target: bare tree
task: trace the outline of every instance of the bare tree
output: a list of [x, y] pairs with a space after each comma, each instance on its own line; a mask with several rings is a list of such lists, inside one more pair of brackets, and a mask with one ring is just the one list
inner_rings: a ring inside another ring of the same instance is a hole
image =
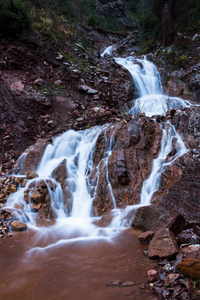
[[173, 42], [175, 38], [175, 34], [174, 17], [173, 15], [174, 9], [175, 0], [154, 0], [154, 4], [161, 23], [162, 33], [162, 43], [166, 45], [168, 45]]

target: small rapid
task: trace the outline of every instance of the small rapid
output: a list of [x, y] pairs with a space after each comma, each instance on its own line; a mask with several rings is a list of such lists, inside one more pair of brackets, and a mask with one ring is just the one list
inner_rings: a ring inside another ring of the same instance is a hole
[[[175, 127], [170, 122], [166, 122], [160, 125], [162, 132], [162, 137], [160, 151], [157, 158], [153, 160], [150, 176], [143, 183], [141, 192], [140, 203], [133, 205], [129, 205], [124, 209], [118, 209], [116, 203], [109, 176], [108, 162], [115, 144], [114, 130], [108, 139], [107, 130], [113, 126], [108, 124], [81, 131], [70, 130], [55, 138], [52, 143], [47, 146], [37, 170], [38, 178], [28, 181], [26, 186], [20, 189], [9, 197], [7, 203], [7, 207], [13, 207], [17, 203], [21, 203], [24, 207], [24, 213], [28, 217], [29, 221], [28, 226], [38, 232], [38, 239], [43, 239], [44, 235], [51, 235], [53, 232], [56, 237], [52, 239], [51, 243], [44, 243], [42, 247], [37, 247], [37, 242], [31, 251], [42, 251], [59, 245], [76, 241], [87, 241], [92, 240], [105, 239], [109, 241], [130, 224], [127, 220], [128, 213], [135, 210], [141, 206], [150, 205], [153, 194], [158, 190], [161, 176], [166, 167], [171, 164], [179, 157], [183, 155], [188, 151], [181, 137], [176, 131]], [[188, 107], [191, 105], [189, 101], [185, 101], [176, 97], [170, 97], [164, 94], [159, 73], [153, 64], [145, 59], [137, 59], [133, 57], [123, 58], [115, 58], [116, 63], [127, 69], [131, 74], [137, 90], [137, 98], [133, 100], [133, 105], [130, 112], [133, 116], [141, 112], [150, 117], [157, 115], [165, 115], [170, 108], [178, 109], [182, 107]], [[31, 209], [29, 205], [31, 195], [29, 195], [29, 204], [24, 199], [24, 192], [35, 184], [35, 188], [42, 179], [47, 186], [48, 192], [55, 217], [55, 224], [49, 227], [38, 227], [35, 218], [35, 214]], [[113, 203], [112, 219], [109, 225], [103, 228], [95, 224], [101, 219], [95, 215], [93, 211], [93, 202], [96, 196], [99, 180], [101, 165], [105, 165], [105, 179], [107, 183], [109, 193]], [[94, 152], [99, 135], [104, 135], [104, 152], [98, 165], [94, 167]], [[63, 165], [66, 171], [66, 177], [64, 187], [54, 177], [54, 171], [62, 165]], [[111, 56], [113, 47], [111, 46], [103, 50], [102, 57], [107, 53]], [[169, 156], [170, 152], [175, 148], [175, 155]], [[22, 163], [26, 157], [25, 153], [21, 159]], [[65, 200], [67, 194], [67, 203]], [[22, 217], [24, 222], [24, 214]]]

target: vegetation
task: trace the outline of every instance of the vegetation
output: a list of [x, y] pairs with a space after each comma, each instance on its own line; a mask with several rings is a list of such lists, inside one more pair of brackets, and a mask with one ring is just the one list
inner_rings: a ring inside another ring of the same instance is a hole
[[25, 30], [29, 29], [31, 25], [31, 17], [32, 11], [30, 5], [27, 1], [21, 0], [0, 0], [0, 24], [1, 32], [8, 36], [12, 36]]
[[[138, 26], [142, 33], [138, 42], [149, 41], [152, 45], [161, 39], [161, 25], [154, 2], [160, 3], [163, 1], [143, 0], [110, 1], [112, 6], [114, 2], [124, 8], [126, 17], [130, 22], [129, 26], [120, 18], [116, 18], [105, 10], [100, 1], [92, 0], [0, 0], [0, 31], [7, 36], [13, 36], [21, 34], [30, 29], [37, 32], [41, 32], [44, 37], [55, 40], [60, 37], [58, 31], [62, 31], [67, 38], [74, 35], [73, 29], [81, 24], [82, 25], [93, 27], [98, 27], [102, 29], [121, 32], [130, 32]], [[200, 12], [200, 0], [176, 0], [174, 7], [174, 18], [176, 31], [183, 32], [197, 30], [200, 26], [200, 22], [199, 18]], [[142, 48], [149, 49], [149, 44]]]

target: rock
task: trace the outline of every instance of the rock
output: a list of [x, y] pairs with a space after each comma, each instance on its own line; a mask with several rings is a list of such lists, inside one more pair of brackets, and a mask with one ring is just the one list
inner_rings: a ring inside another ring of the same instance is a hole
[[84, 92], [90, 94], [96, 94], [99, 92], [97, 90], [93, 89], [90, 87], [84, 84], [80, 85], [79, 84], [78, 88], [80, 92]]
[[24, 199], [27, 204], [29, 203], [29, 193], [24, 193]]
[[62, 60], [63, 59], [63, 55], [58, 52], [55, 54], [57, 55], [55, 59], [58, 60]]
[[136, 285], [134, 284], [136, 283], [129, 281], [125, 281], [117, 280], [106, 284], [106, 286], [117, 287], [128, 287]]
[[181, 233], [177, 235], [177, 243], [180, 244], [196, 244], [200, 242], [200, 237], [199, 237], [196, 235], [190, 230], [185, 230], [187, 231], [181, 232]]
[[184, 257], [195, 259], [199, 259], [200, 261], [200, 244], [195, 244], [197, 245], [191, 245], [187, 247], [181, 249], [181, 253], [183, 254], [183, 258]]
[[158, 274], [156, 270], [150, 269], [152, 270], [150, 270], [146, 273], [148, 273], [148, 280], [151, 284], [152, 283], [158, 280]]
[[178, 269], [186, 276], [193, 278], [200, 279], [200, 261], [199, 259], [187, 258], [183, 258], [183, 259], [179, 265], [178, 264]]
[[27, 183], [27, 180], [25, 178], [22, 182], [21, 187], [25, 187]]
[[3, 222], [0, 222], [0, 236], [3, 236], [7, 234], [9, 230], [9, 228], [7, 224]]
[[66, 113], [68, 116], [68, 113], [74, 110], [75, 108], [76, 110], [76, 103], [70, 98], [59, 96], [58, 97], [57, 95], [56, 100], [60, 106], [61, 104], [63, 109], [63, 107], [66, 107], [67, 109]]
[[147, 231], [143, 233], [141, 233], [138, 237], [138, 238], [140, 242], [140, 243], [145, 245], [149, 244], [149, 243], [152, 239], [154, 235], [154, 232], [152, 231]]
[[80, 76], [80, 71], [75, 69], [71, 71], [71, 76], [76, 79], [78, 79]]
[[138, 229], [145, 231], [155, 231], [165, 226], [169, 223], [169, 219], [173, 219], [170, 213], [164, 208], [160, 206], [155, 205], [151, 205], [149, 206], [140, 207], [136, 212], [135, 217], [132, 223], [132, 226]]
[[13, 184], [11, 184], [9, 188], [11, 192], [11, 193], [15, 193], [17, 190], [17, 186]]
[[39, 177], [37, 173], [35, 172], [28, 172], [26, 175], [27, 180], [28, 179], [32, 179], [38, 177]]
[[38, 213], [38, 217], [42, 220], [51, 219], [49, 220], [54, 220], [56, 218], [56, 214], [55, 213], [49, 204], [43, 204], [41, 208], [39, 209]]
[[48, 143], [49, 143], [47, 139], [38, 139], [36, 143], [28, 148], [20, 157], [17, 162], [18, 162], [19, 166], [19, 171], [28, 172], [34, 172], [37, 168], [37, 167], [40, 162], [43, 155], [45, 149]]
[[196, 235], [200, 236], [200, 226], [195, 224], [193, 226], [193, 230]]
[[14, 208], [18, 210], [23, 211], [23, 209], [24, 205], [19, 203], [15, 203], [14, 206]]
[[21, 180], [21, 178], [20, 177], [16, 177], [15, 176], [14, 181], [18, 186], [20, 184]]
[[33, 84], [35, 85], [39, 85], [40, 86], [44, 84], [44, 80], [41, 78], [36, 78], [38, 79], [34, 80]]
[[194, 222], [195, 219], [199, 218], [200, 204], [200, 191], [199, 187], [200, 183], [200, 164], [195, 162], [188, 162], [183, 170], [182, 175], [175, 184], [171, 186], [165, 195], [159, 198], [159, 203], [166, 207], [170, 211], [173, 213], [180, 214], [188, 221]]
[[44, 197], [43, 194], [42, 194], [38, 191], [34, 192], [31, 196], [31, 200], [36, 203], [42, 203]]
[[173, 233], [168, 230], [170, 229], [165, 228], [161, 228], [163, 229], [158, 230], [155, 234], [149, 245], [148, 250], [148, 256], [152, 258], [152, 257], [156, 257], [163, 258], [170, 257], [178, 253], [179, 249], [177, 244], [176, 239]]
[[58, 80], [54, 81], [54, 84], [59, 86], [60, 84], [61, 86], [62, 82], [61, 80]]
[[20, 221], [15, 221], [11, 222], [11, 224], [12, 230], [17, 231], [23, 231], [27, 230], [27, 225], [24, 223]]
[[31, 203], [30, 206], [32, 210], [36, 212], [40, 209], [42, 204], [40, 203]]
[[43, 180], [39, 180], [41, 181], [37, 182], [37, 187], [39, 188], [40, 187], [44, 189], [45, 188], [47, 188], [47, 185], [45, 181]]
[[52, 173], [51, 175], [56, 181], [60, 183], [63, 188], [64, 184], [64, 183], [67, 177], [66, 163], [66, 159], [64, 159]]
[[183, 231], [184, 227], [185, 229], [186, 223], [187, 223], [185, 219], [182, 215], [179, 214], [171, 220], [167, 225], [166, 228], [167, 228], [172, 232], [173, 232], [174, 235], [176, 235]]
[[169, 274], [165, 279], [165, 283], [164, 281], [165, 286], [169, 286], [173, 283], [178, 279], [179, 279], [180, 275], [181, 274], [176, 273], [173, 273]]

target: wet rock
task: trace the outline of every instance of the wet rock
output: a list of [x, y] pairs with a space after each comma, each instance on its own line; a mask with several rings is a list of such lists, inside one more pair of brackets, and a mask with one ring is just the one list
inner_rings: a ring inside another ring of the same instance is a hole
[[24, 199], [27, 204], [29, 203], [29, 193], [24, 193]]
[[39, 177], [37, 173], [35, 172], [29, 172], [26, 174], [26, 178], [29, 179], [33, 179], [37, 177]]
[[15, 203], [14, 206], [14, 208], [18, 210], [23, 211], [23, 209], [24, 205], [19, 203]]
[[39, 209], [38, 213], [38, 217], [42, 220], [48, 220], [46, 219], [54, 220], [56, 218], [56, 214], [55, 213], [49, 204], [43, 204], [41, 208]]
[[125, 281], [117, 280], [106, 284], [106, 286], [117, 287], [125, 287], [134, 286], [135, 284], [136, 283], [129, 281]]
[[169, 223], [169, 219], [173, 219], [170, 213], [164, 208], [160, 206], [152, 205], [149, 206], [145, 206], [140, 208], [136, 211], [135, 217], [132, 223], [132, 226], [138, 229], [145, 231], [155, 231], [165, 226]]
[[9, 229], [9, 228], [7, 224], [3, 222], [0, 222], [0, 237], [6, 236], [5, 235], [8, 233]]
[[199, 218], [200, 204], [200, 191], [199, 187], [200, 181], [200, 164], [195, 162], [189, 162], [183, 170], [182, 176], [176, 182], [176, 183], [171, 186], [165, 196], [159, 198], [159, 203], [166, 207], [170, 211], [173, 213], [180, 214], [188, 221], [192, 221]]
[[25, 187], [27, 183], [27, 180], [25, 178], [22, 182], [21, 187]]
[[38, 188], [41, 187], [43, 189], [47, 188], [47, 185], [45, 181], [43, 180], [41, 180], [37, 182], [37, 186]]
[[16, 184], [19, 185], [21, 183], [21, 179], [23, 178], [17, 177], [16, 177], [13, 179]]
[[40, 203], [31, 203], [30, 206], [33, 211], [36, 212], [40, 209], [42, 204]]
[[123, 150], [119, 151], [118, 150], [117, 157], [117, 170], [118, 180], [120, 184], [124, 185], [128, 185], [129, 181], [128, 175], [127, 172], [126, 164], [126, 159], [125, 154]]
[[154, 235], [154, 232], [152, 231], [147, 231], [143, 233], [141, 233], [138, 237], [138, 238], [140, 242], [140, 243], [145, 245], [149, 244], [149, 243], [152, 239]]
[[11, 222], [11, 224], [12, 230], [17, 231], [23, 231], [27, 230], [27, 225], [24, 223], [20, 221], [15, 221]]
[[34, 192], [31, 196], [31, 200], [36, 203], [39, 204], [37, 203], [42, 203], [43, 201], [44, 195], [42, 194], [38, 191]]
[[165, 286], [169, 286], [174, 283], [178, 278], [179, 280], [180, 274], [176, 273], [172, 273], [170, 274], [165, 278], [165, 283], [164, 281]]
[[163, 258], [170, 257], [178, 253], [179, 249], [177, 243], [176, 244], [176, 239], [173, 233], [168, 230], [170, 229], [164, 228], [156, 232], [154, 236], [149, 245], [148, 250], [148, 256], [151, 257], [158, 257]]
[[150, 270], [146, 273], [148, 273], [148, 280], [151, 284], [152, 283], [158, 280], [158, 275], [157, 271], [152, 269], [153, 270]]
[[45, 149], [48, 143], [49, 143], [47, 139], [38, 139], [36, 143], [28, 148], [20, 157], [18, 160], [19, 167], [19, 171], [28, 172], [33, 172], [36, 170], [39, 163], [40, 162], [43, 155]]
[[184, 258], [178, 266], [179, 270], [186, 276], [193, 278], [195, 278], [200, 279], [200, 260], [198, 259], [188, 258]]
[[56, 169], [55, 168], [51, 175], [56, 181], [60, 183], [63, 188], [64, 184], [64, 183], [67, 177], [66, 163], [66, 159], [64, 159], [59, 165]]

